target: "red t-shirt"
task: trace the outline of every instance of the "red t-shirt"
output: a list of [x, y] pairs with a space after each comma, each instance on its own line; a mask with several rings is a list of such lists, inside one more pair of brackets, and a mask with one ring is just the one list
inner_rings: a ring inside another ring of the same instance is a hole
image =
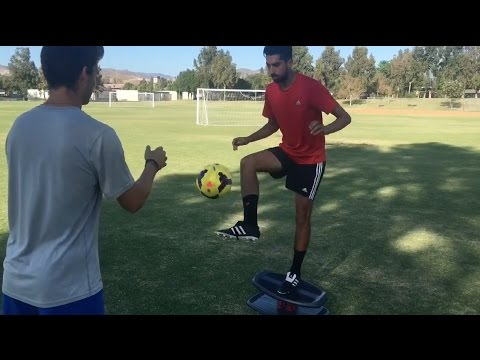
[[279, 145], [297, 164], [315, 164], [326, 160], [325, 147], [325, 137], [323, 133], [316, 135], [310, 134], [309, 125], [310, 121], [317, 120], [323, 124], [322, 112], [329, 114], [333, 111], [337, 103], [327, 89], [318, 81], [299, 73], [297, 73], [292, 85], [286, 90], [282, 90], [281, 86], [275, 82], [267, 86], [266, 91], [264, 107], [262, 115], [267, 118], [274, 118], [278, 124], [283, 136], [282, 141]]

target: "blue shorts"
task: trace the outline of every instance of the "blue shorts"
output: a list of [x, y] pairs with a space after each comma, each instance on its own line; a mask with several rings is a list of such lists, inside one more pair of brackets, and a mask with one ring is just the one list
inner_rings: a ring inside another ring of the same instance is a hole
[[94, 295], [84, 299], [60, 306], [45, 308], [41, 308], [33, 306], [12, 298], [4, 294], [3, 295], [3, 315], [105, 315], [103, 290]]

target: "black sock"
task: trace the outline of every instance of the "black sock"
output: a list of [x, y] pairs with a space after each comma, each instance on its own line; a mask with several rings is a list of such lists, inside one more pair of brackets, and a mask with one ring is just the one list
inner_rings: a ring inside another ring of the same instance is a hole
[[258, 226], [257, 219], [257, 210], [258, 200], [259, 196], [255, 194], [245, 196], [242, 200], [243, 200], [244, 214], [244, 222], [249, 225]]
[[301, 273], [301, 269], [302, 263], [306, 253], [306, 249], [305, 251], [297, 251], [295, 248], [294, 250], [294, 256], [291, 268], [290, 267], [290, 272], [293, 273], [294, 273], [298, 276], [296, 277], [300, 277]]

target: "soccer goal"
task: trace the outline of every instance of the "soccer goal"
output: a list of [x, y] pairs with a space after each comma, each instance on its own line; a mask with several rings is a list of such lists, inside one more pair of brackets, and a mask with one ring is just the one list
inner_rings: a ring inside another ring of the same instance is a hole
[[130, 105], [138, 106], [147, 105], [155, 108], [155, 94], [152, 92], [140, 92], [137, 90], [117, 90], [114, 92], [109, 92], [109, 107], [120, 105], [125, 106], [132, 106]]
[[262, 115], [263, 106], [265, 97], [265, 90], [237, 89], [217, 89], [197, 88], [197, 100], [196, 125], [225, 126], [263, 126], [267, 121]]

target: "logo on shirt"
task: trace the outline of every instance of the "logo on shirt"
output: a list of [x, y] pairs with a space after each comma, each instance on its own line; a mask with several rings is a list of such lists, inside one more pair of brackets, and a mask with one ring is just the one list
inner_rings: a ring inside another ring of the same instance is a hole
[[308, 192], [307, 188], [303, 188], [302, 190], [303, 192], [308, 193]]
[[296, 106], [300, 106], [301, 104], [300, 100], [297, 100], [296, 105]]

